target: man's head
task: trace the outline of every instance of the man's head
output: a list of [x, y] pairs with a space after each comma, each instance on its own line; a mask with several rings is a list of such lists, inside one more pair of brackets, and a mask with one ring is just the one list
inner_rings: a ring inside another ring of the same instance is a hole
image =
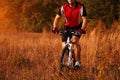
[[67, 0], [70, 5], [71, 5], [75, 4], [76, 0]]

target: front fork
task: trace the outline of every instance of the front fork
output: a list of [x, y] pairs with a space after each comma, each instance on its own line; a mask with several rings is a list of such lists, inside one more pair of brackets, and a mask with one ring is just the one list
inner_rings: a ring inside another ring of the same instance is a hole
[[72, 61], [73, 51], [73, 45], [71, 44], [70, 43], [68, 47], [69, 51], [69, 56], [68, 54], [69, 58], [68, 56], [68, 62], [67, 66], [71, 66], [72, 62], [71, 59]]

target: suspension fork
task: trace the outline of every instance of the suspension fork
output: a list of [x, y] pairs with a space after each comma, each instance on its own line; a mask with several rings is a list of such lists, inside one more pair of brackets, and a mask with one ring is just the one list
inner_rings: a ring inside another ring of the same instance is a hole
[[70, 66], [71, 64], [72, 56], [73, 52], [72, 54], [73, 50], [73, 46], [70, 42], [68, 47], [69, 51], [69, 56], [68, 54], [69, 58], [68, 56], [68, 62], [67, 66]]

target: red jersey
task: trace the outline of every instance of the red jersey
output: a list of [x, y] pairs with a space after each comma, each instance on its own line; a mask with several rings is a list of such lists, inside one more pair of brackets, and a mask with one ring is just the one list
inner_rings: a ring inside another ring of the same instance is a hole
[[61, 6], [61, 7], [58, 14], [59, 15], [61, 16], [64, 15], [66, 19], [65, 26], [74, 27], [78, 26], [81, 22], [82, 21], [81, 17], [82, 19], [82, 16], [86, 16], [87, 15], [86, 10], [84, 6], [84, 5], [81, 4], [77, 2], [76, 3], [75, 7], [70, 7], [68, 3], [65, 4]]

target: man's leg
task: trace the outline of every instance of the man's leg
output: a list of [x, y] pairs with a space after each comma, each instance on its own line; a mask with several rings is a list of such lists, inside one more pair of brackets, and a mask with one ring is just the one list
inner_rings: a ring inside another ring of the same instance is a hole
[[62, 42], [62, 50], [65, 46], [65, 42]]
[[74, 43], [74, 50], [76, 61], [78, 63], [75, 63], [79, 66], [81, 65], [79, 65], [81, 61], [81, 47], [79, 43], [79, 38], [75, 36], [72, 38], [72, 42]]

